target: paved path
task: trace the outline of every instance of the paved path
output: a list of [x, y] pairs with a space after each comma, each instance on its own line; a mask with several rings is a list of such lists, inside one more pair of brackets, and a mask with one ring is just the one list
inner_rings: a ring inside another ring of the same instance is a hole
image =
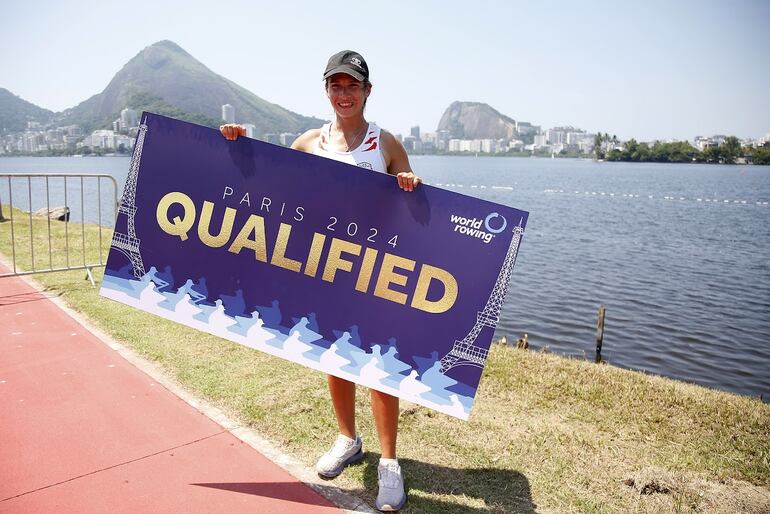
[[0, 278], [0, 512], [35, 512], [186, 512], [341, 513], [333, 504], [140, 371], [41, 294], [18, 278]]

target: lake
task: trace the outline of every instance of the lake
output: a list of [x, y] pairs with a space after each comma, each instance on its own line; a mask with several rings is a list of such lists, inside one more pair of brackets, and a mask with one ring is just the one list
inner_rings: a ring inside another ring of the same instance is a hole
[[[614, 365], [662, 375], [770, 400], [770, 166], [684, 165], [594, 162], [590, 160], [490, 157], [411, 156], [413, 168], [429, 184], [529, 211], [530, 215], [497, 334], [513, 341], [527, 332], [531, 346], [574, 357], [594, 360], [597, 310], [602, 303], [607, 309], [602, 357]], [[128, 171], [128, 157], [50, 158], [0, 158], [0, 173], [104, 173], [114, 176], [121, 188]], [[68, 182], [73, 221], [81, 219], [79, 182]], [[13, 190], [15, 205], [26, 208], [27, 185], [19, 183]], [[40, 180], [32, 186], [33, 209], [46, 205]], [[102, 223], [111, 226], [114, 212], [108, 198], [102, 204]], [[82, 185], [86, 199], [97, 190], [95, 182]], [[96, 207], [85, 210], [86, 221], [98, 220]], [[0, 183], [0, 199], [7, 203], [8, 183]], [[54, 193], [50, 205], [63, 205], [63, 199]], [[60, 182], [51, 181], [52, 189], [62, 189]], [[100, 187], [110, 191], [105, 180]]]

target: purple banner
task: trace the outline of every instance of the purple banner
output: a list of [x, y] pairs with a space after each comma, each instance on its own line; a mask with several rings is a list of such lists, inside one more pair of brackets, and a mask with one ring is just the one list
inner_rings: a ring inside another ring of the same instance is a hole
[[503, 302], [527, 218], [523, 211], [422, 184], [411, 194], [400, 190], [394, 177], [243, 137], [229, 142], [216, 130], [156, 115], [144, 113], [121, 204], [100, 295], [233, 341], [467, 420]]

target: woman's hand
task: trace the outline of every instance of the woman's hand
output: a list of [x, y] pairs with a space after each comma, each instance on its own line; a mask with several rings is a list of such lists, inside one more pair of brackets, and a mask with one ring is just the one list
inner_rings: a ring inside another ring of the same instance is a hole
[[413, 191], [416, 186], [421, 183], [421, 179], [416, 175], [412, 172], [401, 172], [396, 175], [398, 182], [399, 187], [405, 191], [409, 192]]
[[246, 128], [240, 125], [236, 124], [226, 124], [220, 126], [220, 130], [224, 137], [228, 140], [236, 140], [240, 136], [246, 136]]

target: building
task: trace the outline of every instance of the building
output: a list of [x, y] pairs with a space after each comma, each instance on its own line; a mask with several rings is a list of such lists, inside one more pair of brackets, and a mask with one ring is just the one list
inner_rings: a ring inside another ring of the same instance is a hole
[[422, 134], [421, 139], [423, 143], [432, 143], [433, 145], [437, 145], [438, 141], [438, 134], [435, 132], [427, 132]]
[[420, 127], [418, 126], [412, 126], [410, 130], [410, 135], [414, 138], [418, 140], [420, 140]]
[[540, 132], [540, 126], [535, 126], [528, 122], [516, 121], [516, 130], [519, 134], [524, 135], [536, 134]]
[[484, 148], [493, 149], [493, 140], [481, 140], [477, 139], [473, 140], [461, 139], [450, 139], [448, 143], [448, 152], [471, 152], [476, 153], [485, 152]]
[[253, 138], [255, 138], [256, 130], [256, 129], [255, 125], [247, 123], [246, 123], [241, 125], [241, 126], [245, 128], [246, 132], [246, 137]]
[[702, 151], [709, 147], [718, 146], [718, 143], [714, 141], [711, 137], [696, 136], [694, 140], [694, 146], [700, 151]]
[[279, 137], [279, 141], [282, 146], [286, 147], [290, 147], [293, 142], [295, 141], [299, 134], [291, 133], [281, 133]]
[[412, 152], [416, 151], [416, 143], [417, 139], [414, 136], [410, 135], [404, 137], [402, 143], [404, 147], [404, 149], [408, 152]]
[[480, 151], [484, 153], [497, 153], [498, 146], [496, 140], [488, 139], [484, 139], [480, 141]]
[[451, 138], [450, 132], [447, 130], [440, 130], [436, 133], [437, 135], [437, 139], [436, 146], [439, 151], [447, 151], [449, 147], [449, 141]]
[[138, 113], [135, 109], [125, 108], [120, 112], [120, 120], [121, 132], [126, 131], [133, 127], [138, 127]]
[[555, 145], [562, 145], [566, 143], [566, 132], [560, 128], [553, 128], [547, 130], [545, 134], [548, 144]]
[[434, 132], [428, 132], [422, 134], [421, 139], [422, 143], [423, 151], [427, 153], [432, 153], [438, 149], [438, 134]]
[[116, 148], [114, 149], [127, 151], [133, 148], [134, 139], [129, 137], [125, 135], [120, 134], [115, 136], [114, 144]]
[[574, 130], [566, 132], [566, 145], [579, 145], [580, 142], [583, 141], [586, 136], [585, 131], [579, 130]]
[[45, 134], [41, 132], [36, 132], [28, 131], [24, 133], [19, 145], [17, 145], [17, 149], [27, 152], [35, 152], [48, 150], [48, 146], [45, 139]]
[[223, 104], [222, 107], [222, 119], [227, 123], [235, 123], [235, 118], [234, 107], [229, 104]]
[[115, 133], [113, 130], [95, 130], [83, 140], [80, 146], [86, 146], [94, 148], [113, 149], [117, 148], [116, 144]]
[[596, 135], [594, 134], [587, 133], [582, 140], [578, 141], [578, 149], [581, 153], [588, 154], [592, 154], [594, 150], [594, 140]]
[[279, 145], [280, 143], [280, 138], [279, 134], [275, 133], [266, 133], [268, 134], [264, 134], [263, 140], [266, 142], [273, 144]]

